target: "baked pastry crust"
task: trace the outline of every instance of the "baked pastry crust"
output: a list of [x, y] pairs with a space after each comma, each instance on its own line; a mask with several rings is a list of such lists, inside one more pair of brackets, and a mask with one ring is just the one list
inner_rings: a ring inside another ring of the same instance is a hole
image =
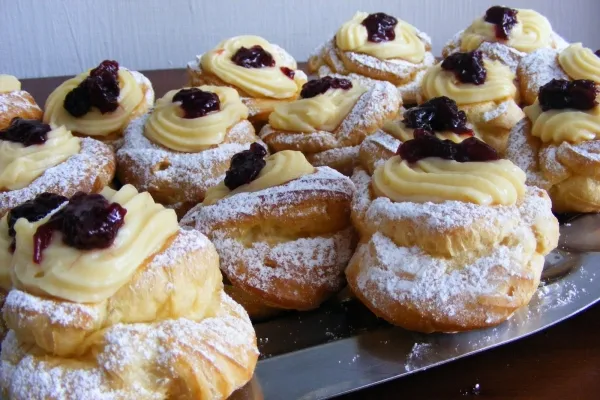
[[359, 161], [363, 169], [367, 171], [369, 175], [372, 175], [375, 170], [379, 165], [395, 155], [399, 147], [402, 142], [398, 139], [382, 130], [378, 130], [364, 140], [359, 149]]
[[251, 123], [246, 120], [239, 121], [228, 130], [222, 143], [200, 152], [188, 153], [178, 152], [152, 142], [144, 134], [144, 126], [150, 114], [148, 114], [131, 122], [124, 135], [123, 144], [116, 154], [119, 165], [117, 174], [121, 183], [130, 183], [141, 191], [148, 191], [155, 200], [174, 209], [181, 218], [190, 208], [203, 200], [207, 189], [222, 180], [230, 164], [230, 160], [233, 155], [249, 148], [250, 144], [259, 140]]
[[532, 125], [530, 119], [526, 118], [515, 126], [510, 135], [506, 156], [527, 173], [527, 185], [533, 185], [547, 190], [552, 200], [552, 207], [555, 212], [600, 212], [600, 140], [589, 140], [575, 145], [565, 141], [558, 145], [551, 143], [545, 144], [538, 138], [531, 135]]
[[[4, 394], [15, 399], [41, 399], [61, 397], [73, 399], [107, 398], [131, 399], [148, 398], [225, 398], [250, 379], [257, 360], [256, 338], [247, 315], [243, 309], [223, 293], [217, 255], [212, 244], [198, 231], [180, 229], [159, 251], [144, 261], [130, 280], [111, 297], [99, 303], [74, 303], [44, 296], [37, 296], [18, 289], [10, 291], [3, 311], [7, 326], [12, 329], [2, 347], [0, 385]], [[49, 373], [56, 377], [52, 380], [44, 379]]]
[[447, 332], [462, 331], [496, 325], [504, 321], [518, 308], [528, 303], [539, 283], [545, 255], [556, 247], [558, 239], [558, 223], [550, 210], [550, 201], [545, 191], [534, 187], [528, 187], [525, 197], [514, 206], [485, 206], [453, 201], [441, 203], [395, 203], [384, 197], [374, 198], [370, 184], [371, 179], [365, 170], [358, 168], [353, 177], [357, 190], [353, 203], [352, 218], [361, 236], [360, 244], [346, 271], [349, 286], [357, 297], [378, 316], [407, 329], [425, 332], [443, 331]]
[[311, 163], [315, 166], [328, 166], [348, 175], [358, 163], [358, 147], [363, 140], [382, 126], [386, 121], [395, 117], [399, 110], [401, 101], [393, 85], [387, 82], [377, 81], [360, 97], [352, 109], [342, 121], [337, 128], [330, 132], [322, 131], [307, 133], [277, 130], [269, 125], [265, 125], [259, 134], [261, 138], [273, 152], [285, 150], [295, 150], [303, 152]]
[[54, 167], [48, 169], [25, 188], [8, 191], [0, 191], [0, 218], [11, 209], [45, 192], [54, 193], [69, 197], [80, 191], [91, 193], [99, 192], [112, 181], [115, 174], [116, 164], [114, 152], [110, 146], [94, 139], [88, 138], [82, 138], [80, 151]]
[[435, 58], [431, 52], [431, 39], [424, 32], [418, 32], [418, 37], [424, 43], [426, 51], [424, 59], [420, 64], [398, 59], [381, 60], [371, 55], [342, 50], [336, 47], [335, 39], [331, 39], [315, 50], [308, 62], [308, 72], [322, 77], [327, 76], [344, 77], [357, 81], [366, 86], [372, 85], [378, 81], [387, 81], [396, 86], [403, 103], [408, 104], [416, 102], [420, 87], [420, 83], [427, 68], [435, 63]]
[[41, 120], [43, 115], [42, 111], [33, 98], [28, 92], [21, 90], [2, 93], [0, 93], [0, 130], [6, 129], [14, 118], [19, 117], [25, 119]]
[[[222, 270], [232, 285], [251, 297], [254, 304], [249, 304], [247, 309], [252, 317], [262, 317], [267, 309], [256, 307], [256, 300], [270, 308], [304, 310], [316, 308], [325, 300], [342, 289], [345, 283], [343, 272], [354, 250], [355, 238], [350, 219], [350, 204], [355, 187], [349, 179], [328, 167], [320, 167], [313, 173], [277, 186], [254, 192], [243, 192], [222, 199], [212, 205], [199, 205], [191, 210], [181, 221], [182, 225], [195, 227], [207, 235], [215, 244], [220, 257]], [[243, 301], [243, 297], [238, 295], [237, 300]]]

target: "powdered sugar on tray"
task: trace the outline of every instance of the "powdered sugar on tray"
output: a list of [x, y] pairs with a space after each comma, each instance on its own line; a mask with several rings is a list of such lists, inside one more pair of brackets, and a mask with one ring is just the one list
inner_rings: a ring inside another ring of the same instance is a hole
[[104, 172], [107, 165], [115, 163], [114, 155], [110, 147], [96, 140], [88, 138], [81, 138], [81, 151], [54, 167], [47, 169], [44, 173], [25, 188], [11, 191], [0, 192], [0, 215], [12, 208], [44, 192], [53, 192], [69, 197], [81, 190], [90, 190], [94, 185], [100, 174]]

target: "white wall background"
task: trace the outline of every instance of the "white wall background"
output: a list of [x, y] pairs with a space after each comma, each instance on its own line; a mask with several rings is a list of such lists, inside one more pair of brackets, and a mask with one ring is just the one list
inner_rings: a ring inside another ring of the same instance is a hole
[[570, 41], [582, 41], [587, 47], [600, 48], [600, 30], [597, 25], [600, 14], [600, 0], [331, 0], [66, 0], [0, 0], [0, 73], [14, 74], [22, 78], [76, 74], [106, 58], [118, 60], [122, 65], [139, 70], [183, 67], [185, 63], [226, 37], [242, 34], [258, 34], [284, 47], [299, 60], [306, 60], [310, 52], [328, 37], [357, 10], [372, 12], [383, 11], [399, 17], [413, 24], [433, 37], [435, 53], [439, 53], [444, 43], [458, 30], [466, 26], [489, 6], [500, 3], [510, 6], [535, 9], [548, 17], [556, 30]]

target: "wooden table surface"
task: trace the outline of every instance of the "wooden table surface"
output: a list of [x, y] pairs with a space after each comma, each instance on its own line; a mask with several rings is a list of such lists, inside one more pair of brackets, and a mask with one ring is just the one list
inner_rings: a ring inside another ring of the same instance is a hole
[[[488, 399], [546, 400], [550, 399], [571, 400], [595, 400], [600, 398], [600, 304], [554, 327], [514, 343], [439, 367], [339, 398], [346, 400], [369, 399], [429, 399], [442, 400], [475, 398]], [[168, 90], [183, 86], [186, 81], [184, 70], [158, 70], [145, 73], [154, 85], [157, 97], [161, 96]], [[50, 92], [66, 78], [23, 79], [23, 89], [29, 91], [42, 107]]]

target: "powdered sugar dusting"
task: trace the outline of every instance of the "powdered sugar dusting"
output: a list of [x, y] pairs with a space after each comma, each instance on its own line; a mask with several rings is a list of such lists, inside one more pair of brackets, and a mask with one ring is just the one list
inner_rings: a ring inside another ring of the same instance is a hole
[[28, 92], [20, 90], [18, 91], [9, 92], [9, 95], [4, 95], [0, 92], [0, 113], [4, 113], [9, 111], [9, 109], [24, 109], [28, 110], [33, 108], [41, 111], [37, 104], [33, 103], [29, 100], [31, 97]]
[[[47, 170], [25, 188], [11, 191], [0, 192], [0, 216], [12, 208], [44, 192], [52, 192], [70, 197], [80, 190], [90, 190], [98, 178], [100, 173], [104, 173], [107, 165], [115, 164], [114, 155], [110, 147], [96, 140], [89, 138], [81, 138], [81, 147], [80, 151], [63, 162]], [[108, 183], [112, 177], [106, 177]]]
[[536, 98], [539, 91], [540, 87], [547, 83], [553, 79], [569, 79], [568, 75], [563, 71], [558, 62], [558, 56], [559, 52], [555, 49], [543, 48], [535, 51], [525, 56], [521, 61], [518, 71], [520, 83], [523, 91], [526, 97], [525, 99], [528, 103], [532, 103]]
[[176, 264], [189, 253], [196, 252], [207, 247], [212, 246], [208, 238], [198, 231], [185, 229], [179, 229], [177, 236], [167, 249], [157, 254], [153, 257], [152, 261], [148, 266], [149, 269], [160, 268], [167, 268]]
[[23, 315], [27, 318], [26, 314], [43, 315], [48, 319], [50, 323], [62, 326], [66, 326], [79, 325], [86, 321], [96, 321], [100, 316], [100, 308], [97, 306], [85, 304], [66, 302], [61, 302], [32, 295], [16, 289], [9, 292], [5, 303], [5, 307], [16, 313]]

